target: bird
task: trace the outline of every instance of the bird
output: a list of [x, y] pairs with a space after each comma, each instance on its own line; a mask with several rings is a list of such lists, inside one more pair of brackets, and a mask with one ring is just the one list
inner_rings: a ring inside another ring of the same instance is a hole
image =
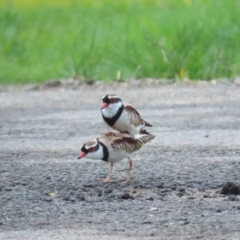
[[119, 97], [115, 94], [106, 94], [102, 99], [103, 105], [102, 103], [101, 112], [103, 119], [109, 126], [118, 131], [121, 133], [128, 133], [132, 135], [138, 134], [139, 133], [148, 134], [148, 133], [145, 129], [146, 125], [148, 127], [152, 127], [152, 125], [143, 119], [137, 110], [132, 106], [128, 104], [124, 104], [121, 99], [120, 97]]
[[128, 174], [126, 180], [122, 183], [126, 183], [130, 180], [132, 171], [133, 162], [130, 157], [130, 154], [140, 149], [143, 145], [152, 140], [155, 136], [151, 134], [138, 134], [134, 136], [134, 137], [128, 134], [124, 133], [120, 133], [108, 132], [109, 133], [104, 133], [99, 137], [95, 139], [89, 141], [85, 143], [81, 146], [81, 152], [78, 158], [79, 160], [85, 157], [91, 159], [102, 160], [110, 163], [109, 175], [101, 182], [106, 183], [111, 181], [112, 170], [115, 162], [119, 161], [127, 157], [129, 161], [129, 169]]

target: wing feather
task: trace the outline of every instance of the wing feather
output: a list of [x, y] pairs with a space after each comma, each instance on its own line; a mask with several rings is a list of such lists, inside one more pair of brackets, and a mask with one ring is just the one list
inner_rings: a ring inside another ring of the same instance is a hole
[[133, 138], [134, 137], [128, 136], [122, 136], [121, 138], [117, 138], [112, 141], [111, 145], [113, 149], [118, 150], [123, 150], [128, 153], [131, 153], [138, 150], [142, 147], [144, 143], [141, 140]]
[[126, 151], [124, 152], [130, 153], [134, 152], [140, 149], [144, 144], [148, 142], [154, 138], [154, 136], [150, 134], [145, 134], [134, 137], [128, 134], [123, 133], [119, 133], [109, 132], [101, 135], [102, 136], [98, 138], [99, 141], [104, 143], [106, 146], [110, 146], [115, 150]]
[[137, 127], [144, 124], [144, 120], [141, 117], [138, 111], [130, 105], [128, 104], [123, 105], [125, 106], [125, 110], [126, 110], [129, 116], [130, 122], [130, 123], [136, 127]]

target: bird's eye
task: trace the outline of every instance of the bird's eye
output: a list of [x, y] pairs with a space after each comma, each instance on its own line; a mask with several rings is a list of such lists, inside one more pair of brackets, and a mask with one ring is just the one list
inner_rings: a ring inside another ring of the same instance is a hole
[[111, 103], [114, 103], [115, 101], [114, 97], [113, 99], [112, 97], [110, 100]]
[[93, 152], [94, 150], [94, 148], [92, 147], [88, 149], [88, 152]]

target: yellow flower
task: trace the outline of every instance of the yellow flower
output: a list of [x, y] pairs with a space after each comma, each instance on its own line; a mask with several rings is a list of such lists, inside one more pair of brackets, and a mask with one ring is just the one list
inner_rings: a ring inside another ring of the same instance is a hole
[[179, 74], [180, 78], [184, 78], [185, 77], [185, 73], [184, 69], [181, 68]]
[[187, 4], [185, 5], [190, 5], [192, 2], [192, 0], [183, 0], [183, 3]]

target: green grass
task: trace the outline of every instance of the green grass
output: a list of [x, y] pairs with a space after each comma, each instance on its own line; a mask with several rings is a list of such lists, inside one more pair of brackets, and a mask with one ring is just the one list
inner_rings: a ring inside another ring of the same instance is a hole
[[149, 1], [145, 0], [137, 1], [109, 1], [105, 0], [93, 1], [72, 1], [71, 4], [63, 5], [59, 4], [34, 6], [16, 6], [12, 4], [3, 6], [6, 1], [0, 0], [0, 47], [0, 84], [6, 84], [36, 82], [42, 82], [50, 79], [81, 76], [88, 78], [106, 80], [116, 80], [118, 71], [123, 79], [132, 77], [141, 78], [147, 77], [164, 78], [188, 77], [192, 79], [212, 79], [225, 77], [232, 78], [240, 74], [240, 0], [234, 0], [169, 0]]

